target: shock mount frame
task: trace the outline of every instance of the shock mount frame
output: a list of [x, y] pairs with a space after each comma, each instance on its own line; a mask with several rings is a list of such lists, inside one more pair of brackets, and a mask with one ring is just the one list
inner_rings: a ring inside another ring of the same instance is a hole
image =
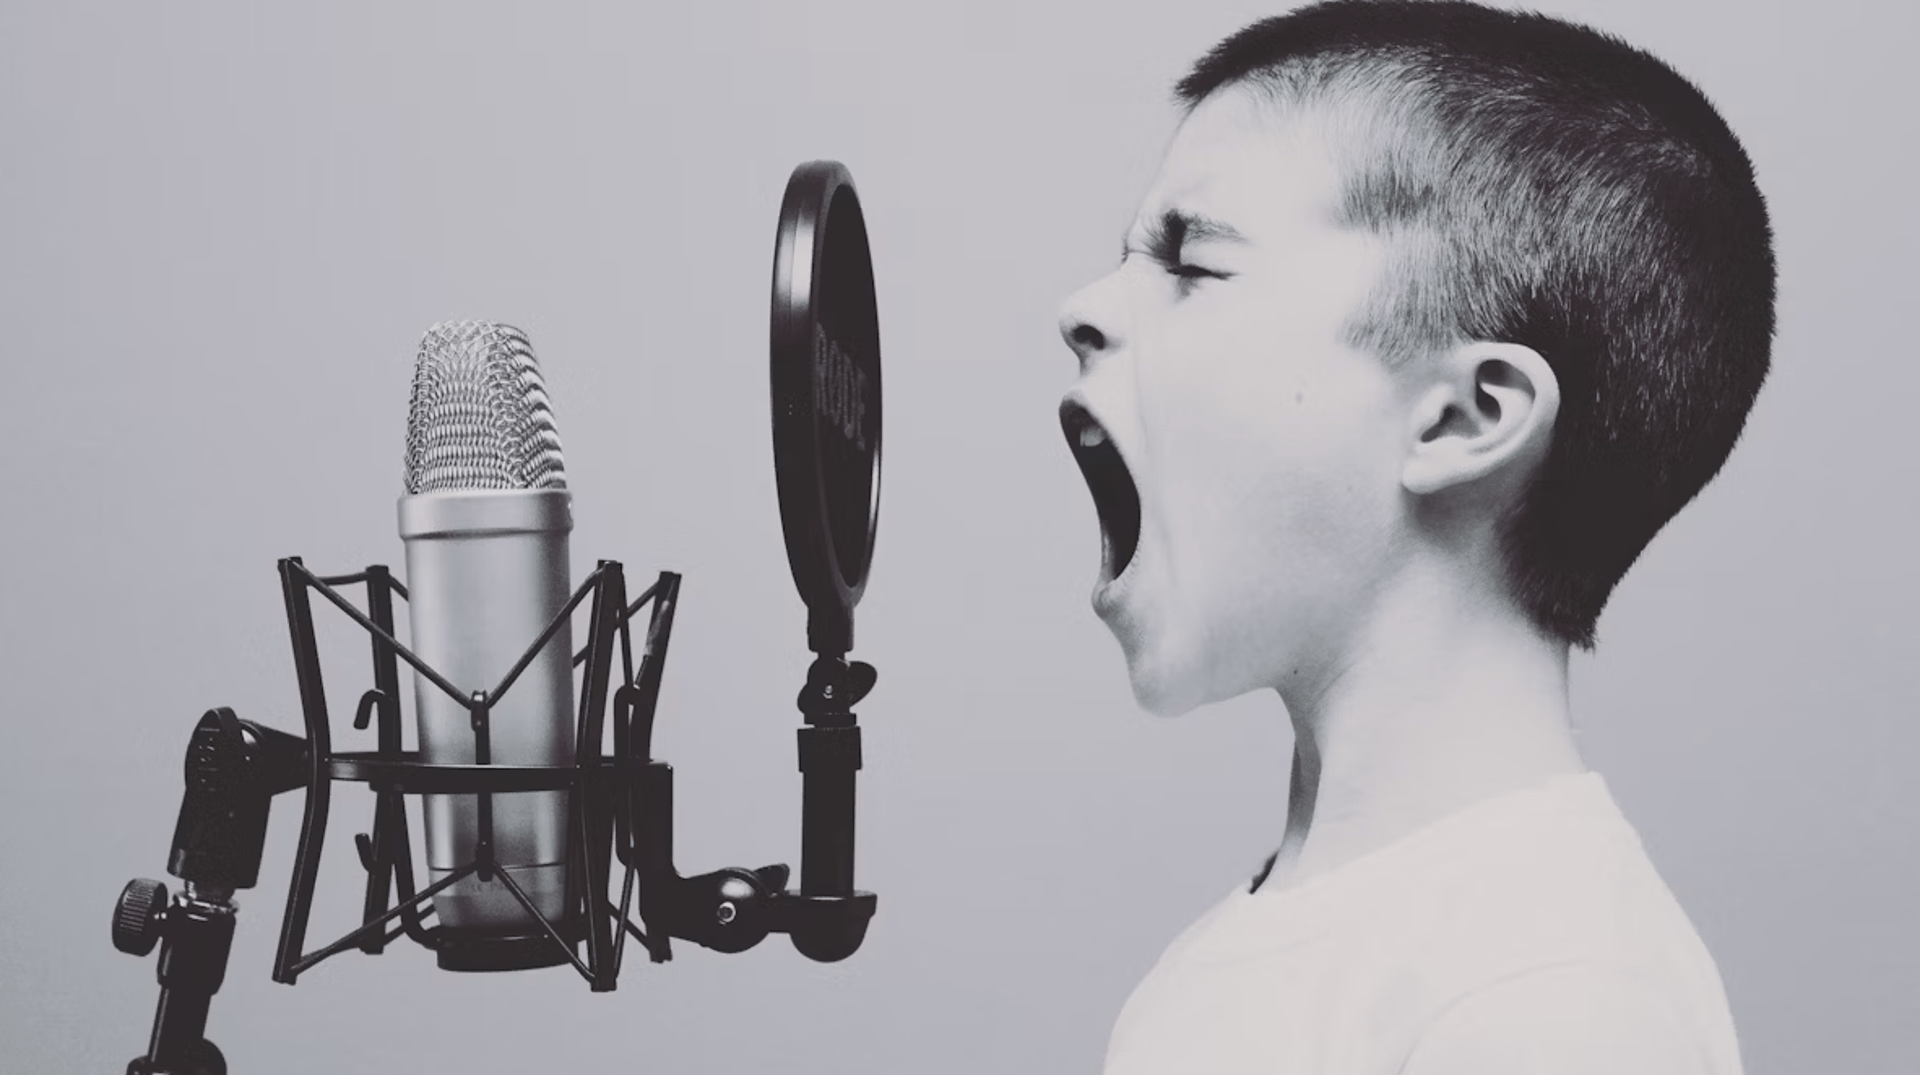
[[[288, 985], [319, 963], [350, 948], [376, 955], [403, 936], [433, 951], [448, 970], [505, 970], [570, 964], [596, 993], [615, 990], [629, 935], [658, 963], [670, 960], [675, 936], [724, 953], [747, 950], [772, 933], [786, 933], [800, 952], [818, 961], [841, 960], [858, 949], [877, 904], [874, 894], [853, 889], [854, 781], [861, 764], [859, 729], [851, 708], [874, 685], [873, 669], [840, 653], [817, 653], [797, 702], [807, 723], [797, 731], [803, 783], [801, 886], [790, 892], [785, 864], [681, 876], [673, 862], [672, 766], [651, 756], [652, 731], [681, 579], [668, 571], [629, 603], [622, 564], [602, 559], [496, 687], [468, 692], [443, 677], [396, 638], [393, 599], [408, 592], [383, 564], [345, 575], [319, 577], [292, 556], [279, 561], [306, 740], [213, 709], [197, 725], [186, 755], [187, 786], [168, 867], [187, 887], [168, 907], [164, 885], [136, 879], [123, 894], [115, 919], [115, 945], [140, 956], [162, 941], [159, 1005], [148, 1053], [128, 1064], [129, 1075], [223, 1075], [225, 1060], [203, 1034], [210, 998], [222, 982], [234, 924], [233, 890], [256, 884], [271, 797], [305, 785], [305, 810], [271, 976]], [[588, 605], [588, 640], [571, 659], [580, 672], [572, 766], [503, 765], [491, 760], [491, 709], [583, 604]], [[568, 792], [565, 915], [549, 920], [494, 857], [493, 795], [529, 791]], [[366, 783], [376, 795], [371, 831], [354, 836], [366, 878], [361, 925], [317, 950], [304, 947], [335, 781]], [[369, 634], [374, 685], [359, 696], [352, 726], [377, 730], [374, 751], [335, 751], [314, 623], [313, 593]], [[474, 794], [479, 822], [469, 861], [428, 886], [416, 888], [404, 796], [426, 794]], [[475, 763], [434, 764], [402, 746], [400, 663], [470, 711]], [[468, 876], [505, 886], [538, 929], [511, 934], [427, 924], [434, 895]], [[631, 621], [649, 609], [636, 663]], [[364, 611], [340, 592], [351, 586], [365, 586]], [[622, 876], [617, 901], [608, 892], [616, 861]], [[604, 751], [610, 699], [613, 751]]]

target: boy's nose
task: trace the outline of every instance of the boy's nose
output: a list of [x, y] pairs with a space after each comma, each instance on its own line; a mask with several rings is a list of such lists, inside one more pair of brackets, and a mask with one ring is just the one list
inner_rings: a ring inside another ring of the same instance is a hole
[[1090, 285], [1071, 296], [1063, 303], [1059, 319], [1060, 332], [1067, 346], [1075, 353], [1084, 372], [1099, 358], [1112, 352], [1121, 342], [1116, 333], [1117, 319], [1106, 308], [1105, 294], [1110, 290], [1110, 281], [1104, 280]]

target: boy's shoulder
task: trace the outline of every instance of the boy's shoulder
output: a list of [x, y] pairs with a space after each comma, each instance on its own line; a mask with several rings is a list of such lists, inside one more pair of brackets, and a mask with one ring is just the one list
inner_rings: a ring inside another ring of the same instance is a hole
[[1573, 1041], [1582, 1031], [1684, 1052], [1695, 1070], [1721, 1075], [1740, 1070], [1730, 1017], [1712, 960], [1597, 774], [1584, 774], [1478, 804], [1381, 850], [1286, 890], [1251, 892], [1243, 884], [1172, 945], [1129, 1003], [1110, 1044], [1108, 1072], [1149, 1071], [1197, 1047], [1218, 1071], [1402, 1072], [1410, 1057], [1421, 1056], [1430, 1066], [1475, 1047], [1478, 1027], [1525, 1019], [1551, 1040]]

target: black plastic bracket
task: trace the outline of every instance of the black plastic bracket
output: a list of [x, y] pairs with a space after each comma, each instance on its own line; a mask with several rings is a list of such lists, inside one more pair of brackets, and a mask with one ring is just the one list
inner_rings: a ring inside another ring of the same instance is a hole
[[136, 1075], [225, 1075], [225, 1059], [204, 1035], [211, 999], [223, 984], [235, 925], [234, 890], [257, 884], [272, 796], [300, 785], [312, 761], [305, 740], [238, 718], [231, 709], [217, 708], [204, 714], [189, 737], [184, 764], [184, 790], [168, 865], [169, 873], [186, 881], [185, 890], [164, 907], [166, 888], [156, 882], [135, 879], [123, 892], [114, 925], [115, 946], [141, 956], [160, 943], [157, 971], [160, 995], [147, 1052], [127, 1066]]

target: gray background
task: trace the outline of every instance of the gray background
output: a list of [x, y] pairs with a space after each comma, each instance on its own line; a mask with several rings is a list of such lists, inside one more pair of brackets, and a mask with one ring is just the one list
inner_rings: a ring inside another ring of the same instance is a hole
[[[773, 223], [788, 170], [822, 155], [850, 165], [871, 221], [887, 359], [888, 454], [882, 530], [858, 648], [883, 674], [868, 704], [859, 879], [883, 898], [868, 944], [848, 963], [811, 965], [780, 940], [730, 958], [685, 945], [672, 965], [631, 964], [616, 993], [593, 996], [570, 971], [456, 977], [415, 947], [336, 958], [288, 989], [268, 980], [299, 815], [297, 794], [277, 801], [262, 884], [251, 892], [211, 1030], [239, 1073], [580, 1070], [870, 1072], [1097, 1071], [1116, 1010], [1170, 936], [1256, 864], [1280, 833], [1289, 735], [1277, 701], [1255, 696], [1165, 723], [1133, 709], [1117, 648], [1085, 606], [1098, 555], [1094, 514], [1053, 419], [1074, 364], [1052, 329], [1057, 300], [1106, 268], [1175, 120], [1167, 86], [1200, 51], [1270, 6], [1246, 2], [1127, 4], [304, 5], [14, 3], [0, 7], [0, 309], [8, 333], [0, 613], [8, 737], [0, 759], [0, 1070], [116, 1073], [143, 1046], [155, 996], [153, 966], [110, 949], [107, 912], [128, 876], [163, 876], [188, 728], [214, 704], [290, 730], [299, 722], [273, 561], [296, 553], [326, 571], [401, 559], [393, 518], [412, 351], [427, 324], [456, 316], [507, 320], [527, 330], [547, 370], [577, 503], [576, 565], [606, 556], [688, 577], [656, 741], [680, 772], [680, 863], [689, 870], [794, 859], [799, 848], [792, 698], [807, 661], [776, 520], [765, 405], [766, 295]], [[1581, 736], [1718, 960], [1753, 1073], [1919, 1071], [1920, 958], [1916, 717], [1910, 331], [1915, 233], [1908, 9], [1892, 4], [1548, 3], [1656, 51], [1707, 88], [1751, 150], [1775, 215], [1783, 279], [1776, 372], [1726, 473], [1648, 551], [1604, 616], [1599, 654], [1575, 663]], [[309, 945], [346, 931], [359, 904], [349, 835], [370, 817], [370, 796], [346, 787], [337, 798]], [[361, 688], [360, 647], [342, 630], [332, 692], [338, 706]]]

